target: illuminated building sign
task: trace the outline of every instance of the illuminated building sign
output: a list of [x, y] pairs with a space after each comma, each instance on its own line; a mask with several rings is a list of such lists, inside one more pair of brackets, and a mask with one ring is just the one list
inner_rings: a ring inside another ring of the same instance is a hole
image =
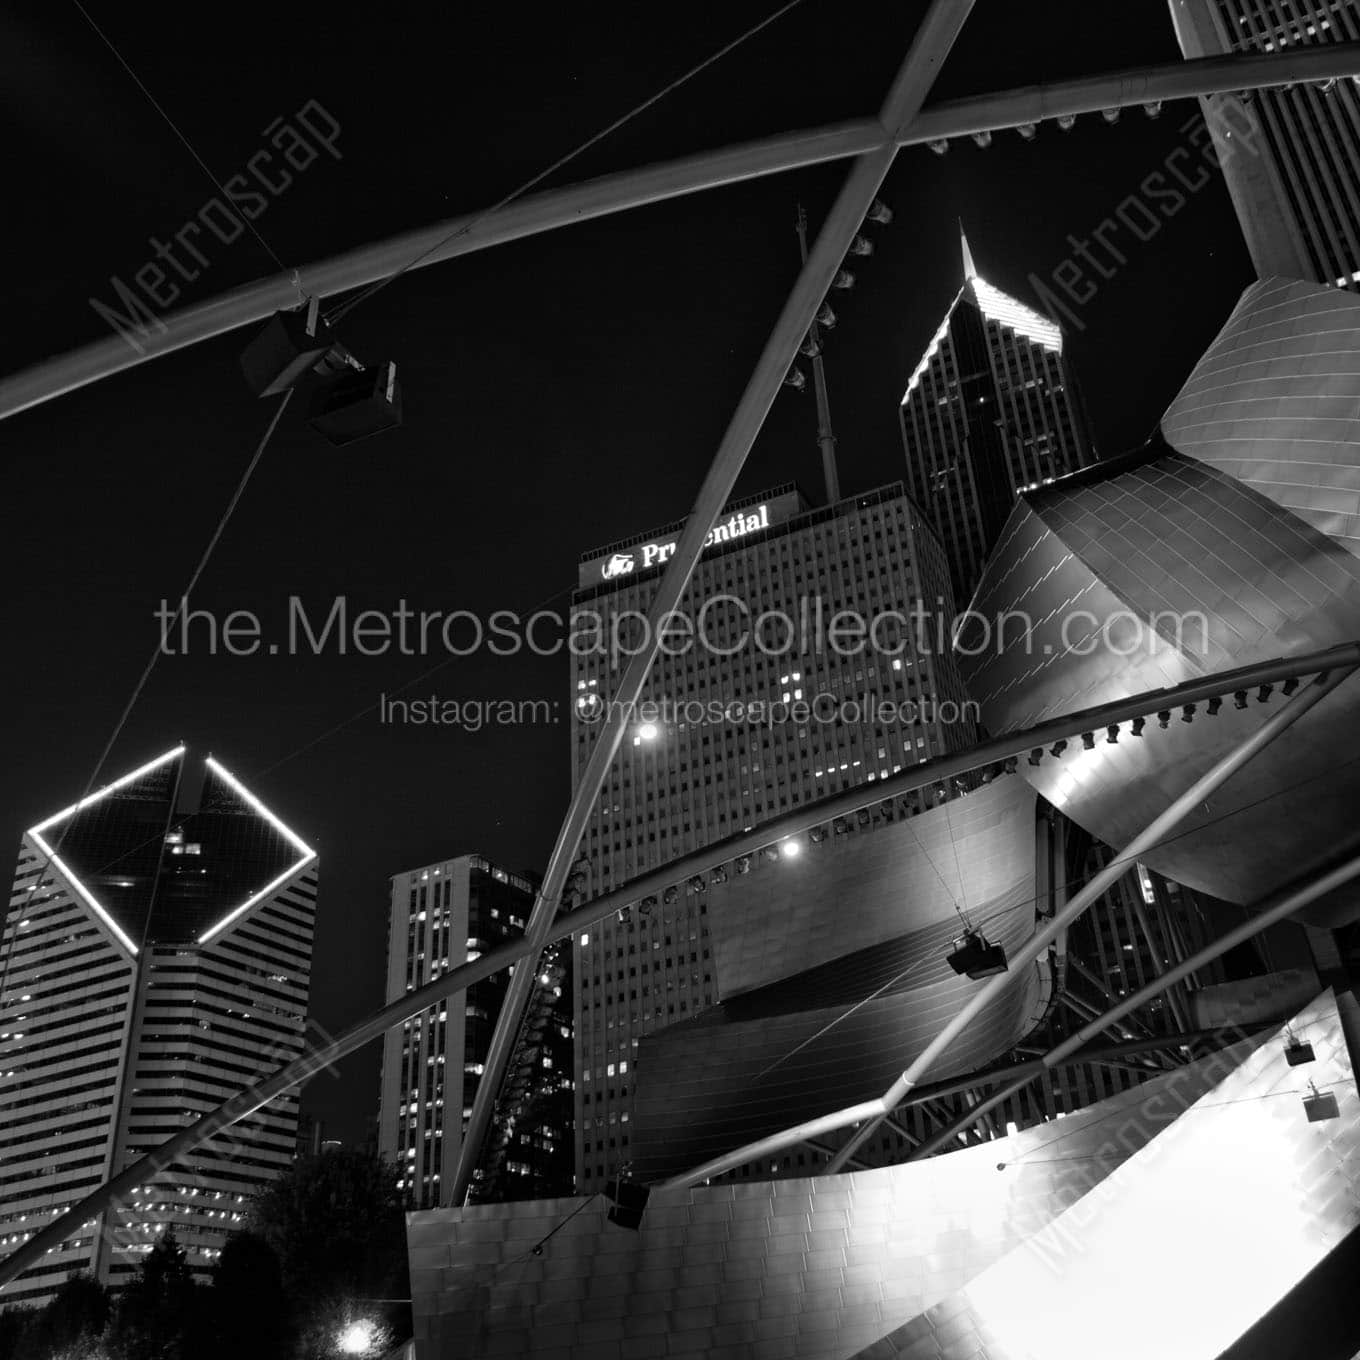
[[[579, 583], [581, 587], [618, 580], [663, 564], [674, 554], [678, 545], [678, 533], [591, 557], [580, 565]], [[806, 509], [798, 492], [785, 492], [732, 512], [714, 526], [705, 539], [704, 549], [731, 542], [766, 529]]]

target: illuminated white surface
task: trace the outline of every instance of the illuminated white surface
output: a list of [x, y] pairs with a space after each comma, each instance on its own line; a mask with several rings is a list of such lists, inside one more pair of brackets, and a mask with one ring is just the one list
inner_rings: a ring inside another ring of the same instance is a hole
[[48, 862], [60, 872], [108, 930], [134, 956], [138, 951], [137, 947], [93, 894], [47, 842], [42, 833], [77, 813], [93, 805], [113, 793], [144, 777], [163, 765], [183, 755], [186, 748], [181, 744], [104, 786], [31, 828], [28, 833]]
[[[1022, 1247], [971, 1281], [961, 1293], [968, 1310], [997, 1346], [987, 1353], [1012, 1359], [1087, 1360], [1096, 1335], [1102, 1360], [1164, 1355], [1211, 1360], [1232, 1344], [1310, 1271], [1360, 1220], [1360, 1207], [1351, 1188], [1360, 1169], [1360, 1105], [1334, 1004], [1325, 993], [1293, 1022], [1294, 1032], [1315, 1045], [1318, 1060], [1304, 1068], [1287, 1067], [1281, 1037], [1272, 1038], [1184, 1112], [1174, 1124]], [[1331, 1090], [1341, 1106], [1340, 1120], [1308, 1124], [1300, 1101], [1310, 1079]], [[1107, 1131], [1112, 1144], [1121, 1136], [1115, 1124]]]
[[30, 834], [37, 834], [47, 830], [57, 823], [90, 806], [112, 793], [145, 776], [169, 761], [181, 756], [186, 748], [181, 744], [88, 795], [75, 804], [51, 816], [30, 830]]
[[138, 952], [137, 947], [81, 881], [47, 843], [37, 830], [30, 830], [29, 834], [42, 854], [63, 875], [105, 926], [133, 956]]
[[911, 374], [900, 404], [906, 404], [948, 333], [954, 310], [965, 293], [970, 287], [984, 318], [994, 320], [1048, 350], [1061, 353], [1063, 346], [1062, 334], [1058, 326], [1046, 317], [999, 290], [978, 276], [972, 274], [952, 301], [940, 326], [932, 337], [921, 359]]
[[219, 777], [258, 814], [286, 839], [300, 855], [300, 859], [279, 875], [265, 887], [254, 894], [203, 933], [197, 941], [201, 944], [206, 943], [264, 898], [270, 895], [317, 857], [315, 852], [213, 757], [209, 757], [206, 762], [208, 768]]

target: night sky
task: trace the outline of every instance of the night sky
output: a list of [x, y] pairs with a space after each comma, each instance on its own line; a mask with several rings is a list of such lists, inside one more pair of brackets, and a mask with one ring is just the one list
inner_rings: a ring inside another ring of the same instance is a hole
[[[836, 165], [682, 199], [412, 272], [346, 318], [340, 335], [364, 360], [397, 359], [407, 414], [402, 430], [337, 451], [288, 412], [193, 599], [219, 615], [242, 608], [280, 627], [292, 595], [320, 614], [342, 593], [353, 610], [565, 608], [581, 551], [684, 515], [799, 265], [793, 213], [800, 197], [816, 224], [844, 174]], [[265, 126], [315, 99], [341, 124], [338, 151], [300, 172], [255, 224], [289, 267], [495, 200], [768, 13], [773, 3], [700, 6], [247, 5], [198, 11], [185, 29], [164, 10], [91, 1], [88, 10], [221, 180], [266, 146]], [[541, 869], [568, 796], [567, 656], [456, 659], [434, 656], [163, 656], [103, 772], [108, 779], [181, 740], [222, 760], [321, 852], [313, 1014], [334, 1031], [381, 1003], [388, 876], [404, 868], [474, 850], [514, 868]], [[153, 609], [180, 594], [273, 408], [248, 393], [235, 366], [244, 331], [128, 372], [3, 423], [6, 688], [1, 842], [77, 797], [158, 637]], [[903, 152], [883, 192], [897, 215], [838, 309], [826, 361], [846, 493], [904, 476], [895, 408], [906, 379], [961, 281], [956, 220], [962, 216], [982, 276], [1032, 305], [1031, 272], [1044, 278], [1182, 144], [1196, 105], [1178, 102], [1153, 122], [1134, 109], [1113, 127], [1090, 115], [1065, 135], [1049, 124], [1032, 145], [1002, 133], [990, 149]], [[88, 302], [134, 274], [217, 191], [73, 5], [23, 3], [0, 15], [0, 101], [7, 129], [8, 324], [0, 335], [4, 374], [107, 332]], [[557, 185], [762, 135], [875, 112], [924, 5], [805, 4], [555, 177]], [[1223, 183], [1216, 177], [1144, 243], [1122, 227], [1111, 237], [1126, 257], [1069, 327], [1069, 344], [1103, 454], [1142, 442], [1251, 276]], [[1164, 0], [1106, 4], [980, 0], [935, 94], [943, 98], [1178, 57]], [[408, 684], [414, 697], [561, 700], [562, 724], [480, 730], [381, 726], [373, 705]], [[791, 478], [816, 496], [819, 468], [811, 392], [782, 392], [737, 489], [743, 495]], [[310, 1085], [303, 1101], [342, 1139], [358, 1138], [377, 1105], [377, 1045]], [[275, 270], [258, 242], [203, 243], [210, 262], [182, 296], [191, 303]]]

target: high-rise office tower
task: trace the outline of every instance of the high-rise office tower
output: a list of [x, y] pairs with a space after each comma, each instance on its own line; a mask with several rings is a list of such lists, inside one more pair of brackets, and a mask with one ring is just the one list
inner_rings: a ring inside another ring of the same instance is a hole
[[986, 557], [1021, 488], [1052, 480], [1093, 461], [1081, 400], [1064, 351], [1064, 336], [1056, 323], [992, 286], [979, 276], [966, 239], [961, 235], [964, 282], [907, 384], [899, 410], [910, 494], [930, 519], [945, 550], [957, 607], [965, 608], [979, 580]]
[[[1201, 106], [1257, 275], [1307, 280], [1360, 289], [1360, 92], [1351, 78], [1326, 82], [1202, 97]], [[1360, 9], [1350, 0], [1170, 0], [1172, 19], [1183, 55], [1188, 59], [1240, 52], [1266, 53], [1295, 46], [1360, 41]]]
[[[899, 483], [813, 510], [789, 484], [731, 504], [715, 528], [681, 604], [680, 614], [651, 670], [641, 706], [610, 769], [582, 841], [587, 894], [603, 893], [682, 854], [757, 826], [790, 809], [967, 745], [976, 739], [946, 636], [937, 636], [938, 599], [951, 599], [946, 562], [938, 541]], [[698, 1011], [715, 1000], [704, 894], [677, 890], [621, 920], [607, 921], [575, 937], [577, 1185], [593, 1191], [629, 1162], [633, 1070], [639, 1038]], [[608, 650], [617, 633], [624, 651], [638, 642], [628, 624], [645, 615], [683, 524], [677, 523], [584, 554], [573, 602], [573, 779], [579, 779], [628, 657]], [[834, 628], [840, 612], [870, 634], [859, 641]]]
[[[378, 1148], [402, 1167], [400, 1186], [415, 1209], [449, 1204], [447, 1194], [509, 976], [501, 971], [387, 1032], [383, 1049]], [[565, 948], [546, 951], [488, 1141], [471, 1189], [474, 1196], [507, 1199], [570, 1194], [572, 1186], [571, 1096], [572, 1070], [570, 955]], [[536, 884], [477, 855], [464, 855], [400, 873], [392, 877], [387, 955], [387, 999], [391, 1001], [497, 945], [522, 935], [535, 898]]]
[[[177, 1134], [184, 1125], [303, 1052], [305, 1037], [318, 866], [316, 854], [216, 760], [191, 768], [179, 746], [35, 826], [22, 839], [3, 939], [3, 980], [0, 984], [0, 1138], [5, 1150], [0, 1189], [0, 1250], [13, 1248], [104, 1180]], [[139, 1186], [127, 1204], [100, 1216], [0, 1294], [0, 1302], [41, 1302], [73, 1272], [88, 1271], [109, 1284], [125, 1280], [163, 1229], [172, 1227], [193, 1268], [210, 1267], [250, 1196], [292, 1164], [297, 1136], [297, 1096], [288, 1093]]]

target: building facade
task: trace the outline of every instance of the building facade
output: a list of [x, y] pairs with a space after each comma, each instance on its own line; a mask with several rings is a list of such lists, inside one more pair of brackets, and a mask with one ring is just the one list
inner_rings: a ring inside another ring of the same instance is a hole
[[907, 384], [899, 409], [909, 491], [937, 532], [948, 561], [954, 598], [961, 610], [971, 599], [987, 556], [1021, 488], [1045, 483], [1085, 465], [1093, 459], [1081, 399], [1064, 352], [1064, 336], [1056, 323], [985, 282], [977, 272], [966, 238], [961, 238], [964, 282]]
[[[974, 743], [975, 733], [946, 636], [938, 636], [938, 600], [953, 600], [940, 544], [899, 483], [813, 510], [790, 485], [730, 505], [715, 529], [678, 610], [691, 632], [679, 623], [652, 667], [640, 708], [608, 773], [582, 842], [586, 892], [593, 897], [683, 854], [761, 824], [792, 808]], [[712, 1005], [716, 992], [705, 894], [692, 885], [575, 937], [577, 1185], [588, 1192], [630, 1165], [635, 1071], [640, 1039]], [[573, 602], [573, 780], [579, 780], [635, 639], [621, 624], [645, 616], [682, 523], [585, 553]], [[832, 627], [844, 610], [873, 634], [857, 643]], [[625, 645], [610, 652], [617, 624]]]
[[[400, 1186], [416, 1209], [448, 1204], [444, 1184], [450, 1184], [510, 974], [501, 971], [388, 1031], [384, 1040], [379, 1119], [379, 1149], [402, 1167]], [[572, 1181], [571, 1122], [572, 1048], [569, 954], [563, 949], [540, 959], [541, 978], [529, 1006], [529, 1027], [536, 1027], [531, 1042], [523, 1029], [483, 1158], [471, 1186], [474, 1195], [509, 1199], [570, 1192]], [[387, 1001], [391, 1001], [504, 942], [522, 936], [535, 898], [536, 884], [477, 855], [465, 855], [400, 873], [392, 877], [387, 955]]]
[[[1360, 92], [1351, 78], [1201, 98], [1200, 104], [1258, 277], [1308, 280], [1353, 289], [1360, 288]], [[1360, 41], [1360, 10], [1352, 0], [1170, 0], [1172, 19], [1183, 55], [1189, 59], [1235, 53], [1266, 53], [1296, 46]]]
[[[3, 982], [0, 986], [0, 1250], [12, 1249], [69, 1205], [218, 1105], [304, 1051], [318, 868], [317, 855], [216, 760], [190, 768], [179, 746], [27, 831], [22, 840], [4, 933]], [[117, 1286], [134, 1270], [162, 1231], [172, 1227], [193, 1269], [209, 1269], [252, 1195], [290, 1166], [298, 1139], [296, 1093], [284, 1095], [135, 1189], [129, 1202], [102, 1215], [0, 1294], [0, 1302], [39, 1303], [78, 1270]]]

